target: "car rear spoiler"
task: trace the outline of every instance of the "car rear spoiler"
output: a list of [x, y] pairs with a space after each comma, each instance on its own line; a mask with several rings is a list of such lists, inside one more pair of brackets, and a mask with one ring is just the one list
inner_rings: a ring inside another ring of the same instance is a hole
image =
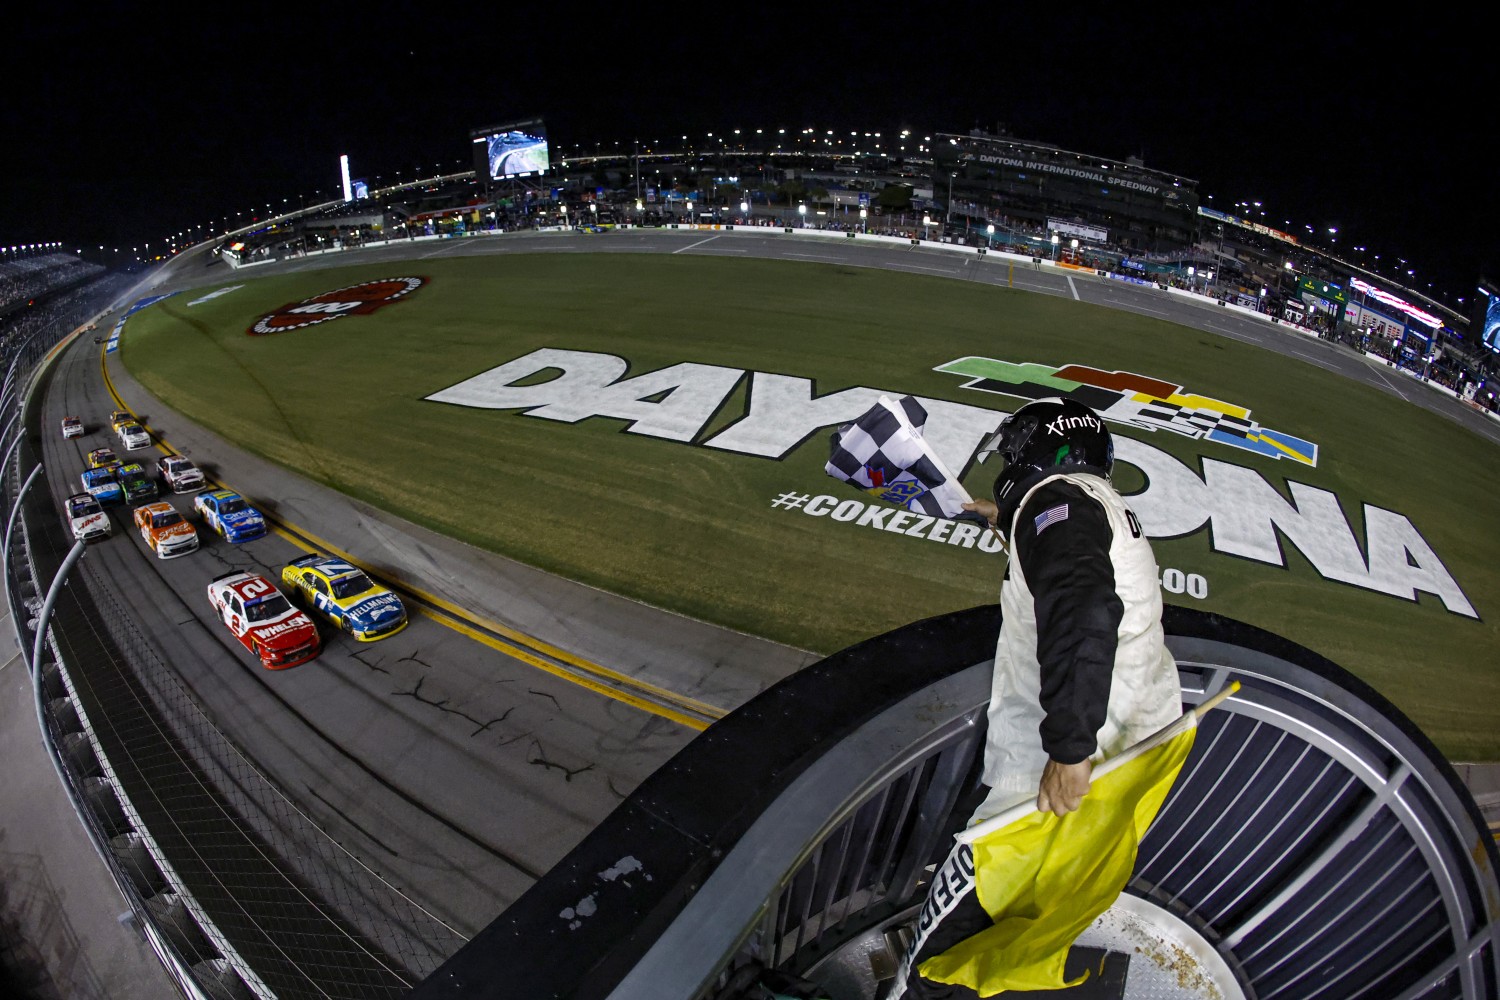
[[295, 566], [306, 565], [325, 557], [317, 553], [310, 553], [310, 554], [300, 557], [291, 561], [289, 565]]
[[212, 578], [211, 582], [217, 582], [228, 578], [246, 574], [249, 571], [242, 569], [236, 569], [218, 575]]

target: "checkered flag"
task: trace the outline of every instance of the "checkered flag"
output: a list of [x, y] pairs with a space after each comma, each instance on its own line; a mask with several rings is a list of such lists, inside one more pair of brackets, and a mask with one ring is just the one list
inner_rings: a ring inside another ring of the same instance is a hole
[[890, 504], [936, 517], [983, 521], [978, 515], [961, 508], [973, 499], [927, 445], [922, 434], [928, 414], [913, 396], [905, 396], [895, 402], [883, 395], [874, 406], [854, 422], [840, 427], [832, 436], [830, 458], [824, 469], [833, 478], [848, 482]]

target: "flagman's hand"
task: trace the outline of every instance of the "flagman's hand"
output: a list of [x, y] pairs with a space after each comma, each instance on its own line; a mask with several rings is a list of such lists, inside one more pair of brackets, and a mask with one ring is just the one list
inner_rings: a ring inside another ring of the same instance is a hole
[[1082, 800], [1089, 790], [1092, 767], [1090, 760], [1086, 759], [1076, 764], [1065, 764], [1049, 759], [1042, 774], [1036, 806], [1040, 812], [1050, 811], [1061, 817], [1079, 808]]
[[981, 499], [961, 505], [964, 510], [977, 513], [984, 517], [992, 527], [996, 526], [998, 517], [998, 507], [990, 500]]

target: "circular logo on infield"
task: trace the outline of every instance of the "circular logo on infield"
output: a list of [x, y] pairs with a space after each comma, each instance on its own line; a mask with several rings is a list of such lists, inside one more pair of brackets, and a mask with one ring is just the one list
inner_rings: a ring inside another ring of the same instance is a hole
[[420, 277], [397, 277], [370, 281], [321, 294], [297, 303], [285, 305], [261, 318], [246, 332], [252, 336], [278, 333], [311, 326], [352, 315], [367, 315], [400, 300], [425, 284], [428, 279]]

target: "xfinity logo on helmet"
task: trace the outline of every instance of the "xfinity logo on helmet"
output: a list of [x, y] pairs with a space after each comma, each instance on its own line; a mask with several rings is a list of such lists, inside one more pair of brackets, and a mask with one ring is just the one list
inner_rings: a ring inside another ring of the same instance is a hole
[[1059, 416], [1047, 423], [1046, 428], [1049, 434], [1061, 435], [1069, 429], [1084, 428], [1099, 431], [1103, 430], [1103, 425], [1101, 421], [1091, 415], [1081, 416]]

